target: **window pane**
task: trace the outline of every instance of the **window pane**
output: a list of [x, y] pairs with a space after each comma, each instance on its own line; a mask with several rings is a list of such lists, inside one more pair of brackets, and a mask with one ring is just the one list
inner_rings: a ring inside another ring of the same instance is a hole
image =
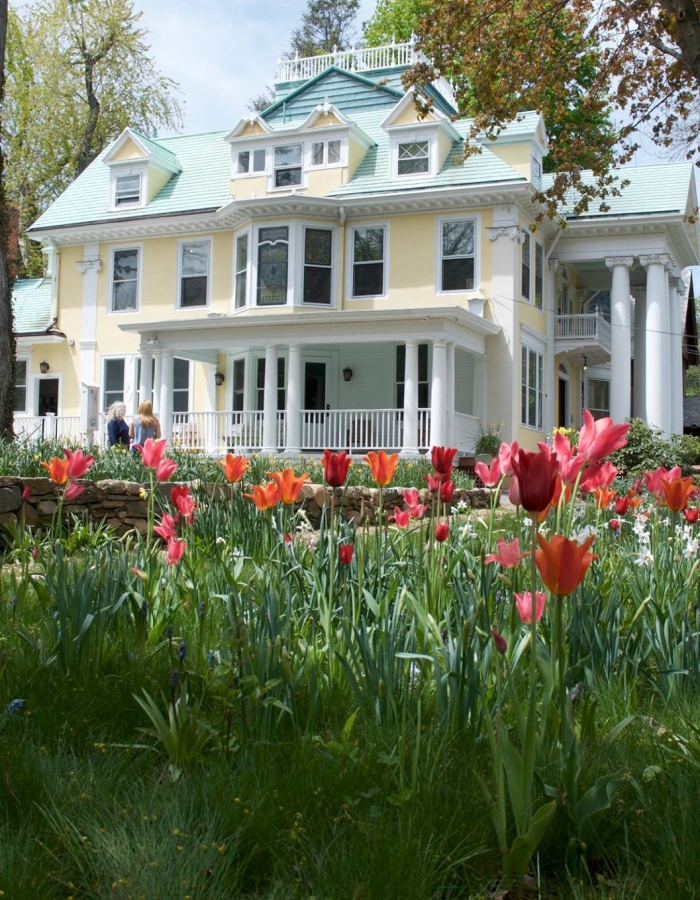
[[127, 175], [123, 176], [117, 176], [115, 184], [115, 200], [117, 205], [136, 203], [140, 202], [140, 193], [141, 179], [140, 175]]
[[209, 244], [210, 243], [206, 241], [182, 244], [182, 276], [199, 275], [204, 275], [208, 274]]
[[253, 170], [256, 172], [263, 172], [265, 169], [265, 150], [255, 150], [253, 157]]
[[238, 153], [238, 174], [248, 173], [249, 169], [250, 161], [250, 151], [242, 151]]
[[27, 373], [27, 360], [16, 360], [15, 365], [15, 402], [14, 407], [16, 412], [22, 412], [26, 411], [26, 395]]
[[330, 304], [331, 300], [331, 269], [312, 266], [305, 266], [304, 271], [303, 303], [315, 303]]
[[444, 259], [442, 265], [442, 291], [459, 290], [470, 290], [474, 288], [474, 258], [456, 258], [454, 259]]
[[331, 230], [324, 230], [307, 228], [305, 234], [305, 264], [310, 265], [331, 266], [332, 234]]
[[383, 260], [384, 228], [359, 228], [354, 230], [354, 262], [366, 262]]
[[396, 379], [397, 383], [403, 383], [405, 376], [405, 344], [399, 344], [396, 348]]
[[181, 358], [174, 358], [174, 372], [173, 385], [176, 390], [189, 389], [189, 361]]
[[428, 344], [420, 344], [418, 348], [418, 373], [419, 383], [428, 381]]
[[323, 165], [324, 161], [324, 142], [316, 142], [312, 144], [312, 165], [317, 166]]
[[373, 263], [354, 266], [353, 277], [353, 296], [374, 296], [383, 294], [383, 263]]
[[543, 302], [543, 289], [544, 257], [544, 251], [541, 244], [537, 243], [535, 245], [535, 303], [538, 308], [542, 308]]
[[443, 222], [442, 229], [442, 253], [444, 257], [453, 256], [469, 256], [474, 254], [474, 221], [456, 221], [454, 222]]
[[136, 309], [136, 298], [137, 294], [136, 287], [136, 282], [133, 281], [129, 282], [114, 283], [113, 301], [112, 308], [115, 311], [133, 310]]
[[238, 237], [236, 244], [236, 266], [235, 289], [235, 309], [241, 308], [246, 305], [247, 281], [248, 243], [248, 234]]
[[302, 181], [301, 176], [301, 168], [286, 168], [275, 171], [275, 187], [283, 187], [301, 185]]
[[522, 296], [529, 300], [530, 296], [530, 236], [526, 232], [524, 241], [521, 247], [522, 259], [521, 288]]
[[403, 175], [408, 174], [423, 173], [429, 171], [429, 146], [428, 142], [413, 142], [398, 145], [398, 174]]
[[204, 276], [183, 278], [181, 286], [181, 307], [186, 308], [206, 306], [207, 300], [207, 278]]
[[340, 140], [332, 140], [328, 142], [328, 164], [335, 164], [340, 162], [341, 144]]
[[244, 408], [244, 391], [245, 363], [245, 359], [239, 359], [234, 361], [233, 366], [233, 411], [242, 411]]
[[104, 391], [103, 402], [106, 410], [111, 404], [117, 401], [123, 401], [124, 397], [124, 382], [125, 362], [123, 358], [118, 359], [108, 359], [104, 360]]
[[288, 228], [283, 226], [278, 228], [261, 228], [259, 234], [257, 301], [258, 305], [282, 305], [287, 303], [288, 236]]
[[274, 151], [275, 161], [275, 169], [284, 166], [297, 166], [301, 164], [302, 144], [294, 144], [275, 147]]
[[113, 258], [113, 277], [112, 310], [116, 311], [136, 309], [137, 293], [138, 261], [138, 249], [127, 249], [115, 251]]
[[237, 240], [236, 272], [239, 272], [247, 267], [248, 253], [248, 235], [246, 234], [241, 236]]

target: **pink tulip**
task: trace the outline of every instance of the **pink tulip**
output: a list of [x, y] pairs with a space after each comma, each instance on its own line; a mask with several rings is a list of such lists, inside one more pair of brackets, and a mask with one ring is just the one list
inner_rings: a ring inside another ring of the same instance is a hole
[[176, 538], [176, 527], [177, 521], [173, 516], [168, 513], [164, 513], [162, 517], [159, 525], [153, 527], [153, 532], [158, 535], [164, 540], [168, 542]]
[[560, 468], [560, 473], [563, 483], [567, 485], [573, 485], [584, 467], [587, 461], [585, 457], [576, 453], [568, 437], [560, 431], [555, 431], [553, 444], [553, 448], [558, 460]]
[[82, 478], [94, 463], [94, 457], [90, 455], [86, 456], [81, 449], [72, 452], [68, 449], [64, 449], [64, 455], [68, 461], [67, 474], [69, 479], [73, 480]]
[[519, 538], [515, 537], [510, 543], [506, 542], [504, 538], [499, 538], [497, 542], [497, 554], [491, 554], [485, 558], [484, 564], [497, 563], [505, 568], [515, 568], [519, 565], [521, 560], [529, 555], [529, 552], [522, 553], [520, 547]]
[[167, 564], [170, 566], [175, 565], [182, 557], [185, 551], [187, 545], [185, 541], [177, 539], [172, 539], [168, 541], [167, 550]]
[[507, 651], [507, 644], [505, 640], [501, 634], [493, 628], [491, 632], [497, 651], [503, 656]]
[[406, 506], [410, 508], [415, 506], [419, 504], [420, 500], [418, 491], [414, 488], [404, 490], [403, 495], [403, 499]]
[[[515, 593], [515, 598], [517, 610], [522, 622], [526, 624], [531, 624], [532, 620], [532, 592], [526, 591], [521, 594]], [[546, 596], [544, 592], [537, 591], [535, 594], [535, 603], [536, 623], [541, 620], [545, 606]]]
[[64, 501], [70, 501], [76, 498], [82, 494], [85, 490], [84, 486], [78, 484], [74, 482], [70, 482], [66, 487], [64, 493]]
[[503, 442], [501, 443], [498, 455], [502, 474], [506, 476], [510, 476], [514, 475], [513, 460], [517, 460], [517, 456], [519, 452], [519, 445], [518, 441], [514, 441], [510, 444]]
[[151, 438], [147, 438], [142, 445], [133, 445], [136, 449], [140, 450], [142, 457], [142, 462], [145, 468], [156, 470], [161, 462], [167, 443], [165, 439], [161, 439], [156, 441]]
[[183, 519], [188, 524], [192, 524], [194, 517], [194, 512], [197, 507], [196, 501], [189, 493], [189, 488], [186, 485], [173, 487], [171, 491], [171, 501]]
[[513, 475], [508, 494], [510, 503], [517, 507], [521, 506], [521, 498], [519, 482], [517, 476]]
[[440, 488], [441, 480], [441, 476], [424, 475], [423, 477], [427, 484], [429, 489], [432, 493], [436, 493]]
[[648, 491], [658, 499], [662, 494], [662, 487], [661, 483], [662, 479], [673, 480], [682, 476], [681, 468], [676, 466], [669, 470], [665, 469], [663, 466], [659, 466], [655, 471], [644, 473], [644, 481]]
[[606, 417], [595, 420], [589, 410], [584, 410], [583, 414], [584, 424], [579, 433], [578, 453], [589, 462], [594, 463], [603, 459], [627, 443], [626, 436], [629, 430], [629, 424], [615, 425], [610, 417]]
[[475, 472], [485, 486], [490, 487], [497, 485], [501, 479], [502, 473], [500, 463], [500, 459], [497, 457], [492, 460], [491, 467], [482, 462], [477, 462], [475, 466]]
[[164, 458], [159, 463], [156, 469], [155, 476], [157, 481], [164, 482], [170, 479], [177, 469], [178, 467], [177, 463], [168, 458]]
[[443, 481], [440, 488], [440, 496], [443, 503], [447, 504], [451, 503], [454, 497], [455, 489], [454, 481], [448, 480], [450, 481]]
[[25, 486], [22, 491], [22, 501], [27, 502], [31, 496], [31, 491], [30, 487], [26, 486]]
[[410, 522], [411, 514], [410, 510], [400, 510], [397, 506], [394, 509], [394, 515], [389, 518], [389, 521], [393, 521], [397, 526], [402, 528], [408, 526]]

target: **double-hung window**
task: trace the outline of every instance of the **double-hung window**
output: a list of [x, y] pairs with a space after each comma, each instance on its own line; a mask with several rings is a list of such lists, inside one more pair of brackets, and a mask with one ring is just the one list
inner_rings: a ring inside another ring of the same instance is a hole
[[112, 279], [110, 309], [111, 312], [136, 311], [138, 304], [139, 252], [139, 248], [130, 248], [126, 249], [114, 249], [112, 259]]
[[599, 419], [609, 416], [610, 412], [610, 382], [606, 380], [590, 378], [587, 381], [587, 407], [595, 419]]
[[439, 290], [443, 292], [473, 290], [475, 286], [475, 220], [468, 220], [443, 221], [441, 227], [441, 260], [440, 277], [441, 281]]
[[289, 228], [285, 226], [261, 227], [258, 233], [257, 288], [257, 306], [285, 305], [287, 301], [289, 247]]
[[208, 299], [209, 265], [210, 244], [209, 240], [184, 242], [180, 245], [180, 275], [179, 304], [180, 308], [202, 307], [207, 305]]
[[430, 166], [430, 146], [429, 141], [413, 141], [398, 144], [398, 176], [428, 173]]
[[123, 175], [116, 175], [114, 183], [114, 203], [115, 207], [140, 205], [141, 201], [141, 193], [142, 181], [141, 174], [127, 174]]
[[264, 149], [239, 151], [237, 155], [237, 174], [253, 174], [264, 173], [265, 169], [265, 160], [266, 154]]
[[523, 243], [521, 245], [521, 293], [522, 297], [529, 301], [531, 296], [531, 238], [529, 232], [525, 231]]
[[385, 229], [382, 225], [372, 227], [360, 227], [353, 229], [353, 240], [352, 251], [353, 255], [352, 292], [352, 297], [381, 296], [385, 293]]
[[524, 344], [521, 347], [521, 422], [525, 426], [541, 431], [543, 426], [543, 355]]
[[541, 243], [535, 242], [535, 263], [534, 292], [535, 306], [539, 309], [543, 308], [544, 272], [544, 249]]
[[304, 235], [304, 263], [303, 286], [303, 303], [330, 305], [332, 288], [332, 231], [328, 229], [306, 228]]
[[103, 409], [106, 411], [115, 401], [123, 402], [124, 398], [125, 368], [125, 358], [108, 358], [103, 360]]
[[245, 404], [245, 358], [240, 358], [233, 361], [233, 377], [232, 410], [235, 412], [240, 412], [244, 410]]
[[23, 413], [27, 411], [27, 368], [28, 370], [27, 360], [17, 359], [15, 363], [15, 399], [14, 410], [18, 413]]
[[248, 265], [248, 257], [249, 235], [246, 233], [238, 237], [236, 241], [235, 287], [235, 309], [246, 307], [247, 291]]
[[189, 411], [190, 366], [189, 360], [176, 357], [173, 362], [173, 396], [172, 411], [175, 413], [184, 413]]
[[298, 186], [302, 184], [302, 144], [277, 145], [274, 149], [274, 188]]

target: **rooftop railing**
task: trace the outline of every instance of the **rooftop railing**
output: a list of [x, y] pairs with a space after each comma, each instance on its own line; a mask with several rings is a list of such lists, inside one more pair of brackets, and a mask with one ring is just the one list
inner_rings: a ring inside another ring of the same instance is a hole
[[418, 58], [413, 41], [402, 43], [378, 47], [351, 49], [346, 51], [338, 50], [336, 46], [331, 53], [310, 57], [296, 57], [289, 59], [279, 59], [275, 82], [280, 83], [307, 80], [316, 76], [332, 65], [348, 71], [360, 72], [370, 70], [414, 65]]

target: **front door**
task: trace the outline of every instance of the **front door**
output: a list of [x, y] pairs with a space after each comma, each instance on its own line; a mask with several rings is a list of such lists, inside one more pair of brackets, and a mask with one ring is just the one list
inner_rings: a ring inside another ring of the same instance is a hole
[[558, 409], [558, 427], [569, 428], [569, 383], [568, 379], [559, 378]]
[[326, 417], [325, 413], [327, 405], [326, 399], [327, 385], [327, 362], [318, 360], [307, 360], [304, 364], [304, 432], [303, 443], [306, 449], [323, 449], [326, 444], [325, 436], [326, 428]]
[[37, 405], [37, 415], [42, 416], [49, 414], [57, 415], [59, 404], [59, 380], [56, 378], [42, 378], [38, 380]]

